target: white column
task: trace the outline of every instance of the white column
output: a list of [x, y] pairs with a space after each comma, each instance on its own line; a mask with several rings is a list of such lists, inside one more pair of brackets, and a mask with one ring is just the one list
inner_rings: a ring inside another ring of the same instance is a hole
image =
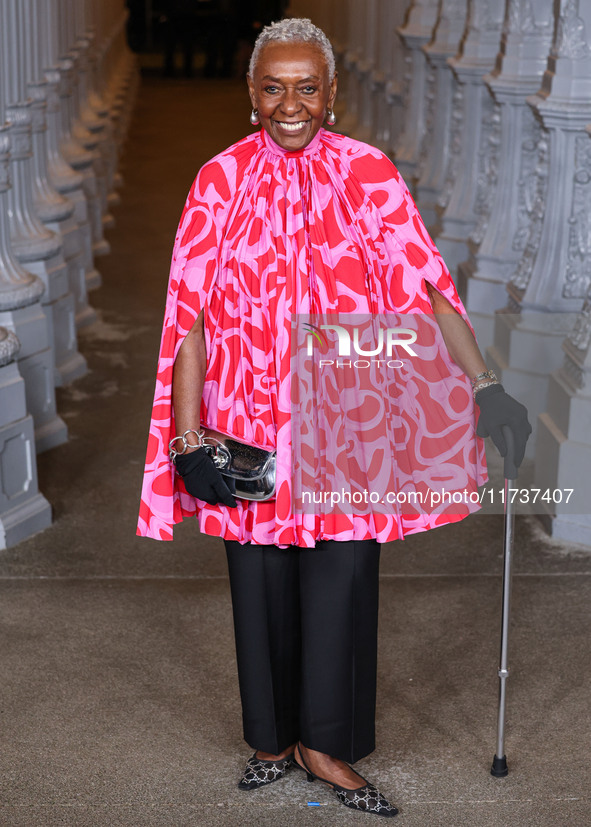
[[[3, 296], [0, 302], [0, 325], [13, 330], [21, 343], [19, 369], [25, 381], [28, 409], [34, 418], [37, 450], [45, 450], [67, 441], [67, 428], [56, 412], [55, 383], [55, 351], [53, 347], [53, 317], [51, 312], [46, 316], [38, 299], [51, 303], [63, 296], [67, 276], [61, 252], [61, 238], [41, 223], [33, 209], [32, 128], [32, 100], [25, 96], [26, 76], [24, 62], [26, 47], [24, 6], [17, 0], [1, 0], [0, 6], [2, 25], [0, 32], [2, 38], [0, 84], [2, 91], [0, 103], [11, 126], [9, 134], [12, 184], [9, 188], [8, 175], [4, 176], [3, 191], [10, 227], [10, 240], [5, 237], [0, 240], [0, 247], [4, 252]], [[11, 249], [26, 271], [12, 260]], [[5, 143], [2, 162], [5, 166], [7, 148]], [[0, 225], [0, 232], [4, 234], [6, 226], [3, 220]], [[4, 122], [4, 112], [0, 109], [0, 123]]]
[[[565, 312], [579, 310], [591, 278], [591, 241], [589, 237], [589, 209], [591, 190], [591, 153], [586, 127], [591, 120], [591, 1], [562, 0], [555, 45], [551, 53], [541, 90], [527, 100], [547, 131], [549, 147], [549, 161], [545, 211], [538, 231], [532, 228], [530, 241], [537, 238], [535, 260], [530, 272], [521, 271], [509, 282], [509, 292], [521, 307]], [[565, 162], [570, 173], [565, 176]]]
[[[591, 546], [591, 509], [589, 495], [589, 469], [591, 465], [591, 290], [588, 291], [582, 311], [578, 316], [572, 332], [563, 343], [564, 359], [562, 366], [550, 375], [546, 410], [538, 416], [534, 474], [534, 486], [552, 491], [565, 491], [564, 495], [556, 495], [550, 502], [542, 501], [541, 508], [545, 527], [552, 536], [565, 541], [581, 543]], [[570, 488], [574, 489], [568, 501], [566, 491]]]
[[32, 418], [27, 413], [24, 382], [19, 373], [15, 359], [20, 348], [20, 342], [12, 331], [0, 327], [0, 549], [5, 549], [48, 527], [51, 523], [51, 507], [38, 490], [35, 450]]
[[476, 226], [475, 212], [481, 153], [486, 151], [489, 138], [486, 128], [493, 123], [495, 103], [482, 78], [484, 73], [493, 69], [498, 50], [505, 8], [505, 0], [469, 0], [469, 23], [459, 56], [448, 61], [460, 85], [463, 95], [463, 108], [453, 109], [450, 142], [450, 155], [445, 184], [437, 205], [443, 211], [440, 221], [441, 229], [436, 235], [436, 244], [453, 275], [459, 262], [464, 260], [468, 254], [467, 239]]
[[406, 115], [406, 111], [410, 104], [405, 98], [405, 91], [408, 92], [405, 76], [407, 68], [407, 60], [408, 51], [401, 38], [399, 32], [404, 23], [410, 7], [410, 0], [388, 0], [387, 39], [385, 46], [389, 55], [389, 66], [387, 72], [385, 92], [387, 107], [387, 124], [381, 143], [383, 149], [394, 158], [403, 131]]
[[53, 0], [56, 5], [58, 16], [58, 30], [59, 64], [62, 71], [63, 83], [60, 90], [62, 97], [62, 140], [61, 149], [67, 161], [82, 174], [84, 192], [87, 198], [92, 239], [92, 251], [95, 256], [109, 253], [109, 247], [104, 238], [104, 230], [102, 222], [102, 204], [97, 171], [101, 173], [101, 155], [97, 148], [99, 142], [79, 120], [79, 97], [78, 84], [79, 54], [76, 48], [76, 34], [74, 28], [74, 15], [70, 0]]
[[[76, 243], [77, 225], [73, 217], [74, 203], [59, 193], [48, 180], [47, 163], [47, 127], [46, 118], [48, 82], [43, 78], [41, 67], [39, 0], [22, 0], [27, 26], [24, 32], [25, 36], [26, 79], [28, 92], [33, 101], [32, 109], [33, 145], [33, 202], [36, 213], [46, 226], [60, 237], [64, 259]], [[52, 333], [55, 363], [55, 385], [66, 385], [87, 372], [86, 362], [78, 351], [75, 320], [75, 301], [69, 285], [69, 266], [60, 255], [58, 263], [51, 274], [39, 273], [46, 285], [43, 303]]]
[[346, 109], [344, 117], [340, 122], [340, 129], [344, 134], [351, 135], [356, 134], [362, 114], [360, 105], [364, 75], [368, 68], [364, 61], [365, 26], [366, 22], [363, 0], [348, 0], [348, 18], [349, 32], [347, 48], [344, 57], [344, 66], [347, 73], [346, 96]]
[[361, 141], [370, 142], [374, 133], [374, 117], [376, 101], [380, 93], [380, 86], [376, 72], [377, 42], [377, 0], [367, 0], [362, 4], [364, 22], [363, 23], [363, 37], [360, 58], [355, 64], [354, 70], [357, 75], [357, 89], [359, 97], [356, 108], [358, 113], [358, 121], [354, 133], [354, 137]]
[[426, 115], [427, 64], [423, 48], [431, 39], [438, 15], [439, 0], [413, 0], [404, 26], [397, 30], [406, 48], [403, 98], [405, 102], [406, 114], [403, 133], [395, 147], [395, 164], [410, 188], [414, 189], [417, 176], [421, 143], [425, 133]]
[[13, 254], [11, 245], [8, 215], [8, 193], [10, 189], [9, 165], [10, 137], [11, 129], [8, 124], [4, 123], [4, 109], [2, 97], [2, 90], [0, 85], [0, 311], [8, 311], [12, 308], [18, 308], [39, 302], [44, 292], [44, 286], [41, 280], [29, 271], [23, 268]]
[[88, 43], [86, 58], [84, 81], [84, 90], [86, 103], [81, 116], [83, 120], [87, 125], [91, 123], [101, 123], [103, 127], [101, 133], [102, 137], [99, 146], [103, 160], [105, 176], [106, 208], [103, 203], [103, 223], [106, 228], [113, 223], [111, 215], [105, 212], [109, 208], [119, 203], [120, 199], [113, 189], [118, 160], [118, 149], [108, 107], [100, 94], [98, 84], [98, 65], [100, 57], [100, 43], [92, 12], [94, 7], [90, 0], [85, 0], [84, 9], [84, 37]]
[[[108, 114], [101, 115], [93, 109], [89, 96], [89, 81], [91, 40], [87, 31], [85, 20], [86, 16], [85, 3], [75, 2], [70, 12], [74, 21], [74, 47], [71, 54], [75, 55], [77, 65], [75, 95], [78, 117], [73, 130], [76, 137], [84, 146], [90, 149], [96, 148], [98, 155], [94, 163], [100, 205], [102, 226], [103, 230], [114, 225], [114, 218], [109, 212], [108, 196], [109, 184], [109, 165], [114, 147], [114, 140]], [[101, 229], [101, 236], [94, 248], [95, 255], [103, 255], [111, 251]]]
[[8, 211], [10, 222], [13, 250], [20, 260], [28, 262], [43, 278], [46, 285], [55, 271], [64, 266], [61, 260], [61, 240], [59, 236], [45, 227], [36, 215], [33, 205], [33, 153], [32, 138], [33, 100], [26, 95], [24, 57], [27, 46], [24, 28], [23, 6], [16, 0], [4, 0], [1, 32], [2, 40], [2, 73], [3, 97], [6, 108], [6, 116], [12, 127], [10, 152], [12, 187], [8, 191]]
[[[68, 267], [70, 289], [74, 296], [76, 309], [76, 322], [78, 326], [89, 324], [96, 320], [96, 314], [88, 303], [87, 285], [100, 284], [100, 276], [94, 265], [92, 249], [92, 237], [88, 212], [88, 202], [83, 187], [83, 175], [69, 164], [62, 154], [63, 120], [62, 106], [65, 94], [64, 85], [66, 81], [62, 68], [58, 62], [59, 54], [57, 8], [55, 0], [39, 3], [41, 37], [40, 38], [41, 60], [48, 86], [48, 103], [47, 114], [48, 132], [47, 137], [49, 161], [49, 177], [57, 190], [73, 202], [75, 209], [73, 217], [77, 228], [65, 237], [65, 254]], [[87, 165], [91, 164], [91, 159], [87, 159]]]
[[[105, 4], [99, 4], [95, 6], [102, 42], [100, 62], [100, 70], [102, 94], [110, 110], [110, 117], [113, 123], [115, 140], [119, 150], [126, 137], [129, 126], [131, 114], [139, 83], [139, 75], [136, 58], [128, 47], [126, 39], [126, 23], [128, 15], [123, 0], [110, 0]], [[120, 173], [115, 174], [115, 185], [119, 186], [121, 182]]]
[[[475, 213], [477, 223], [468, 241], [469, 257], [458, 269], [458, 286], [482, 347], [491, 345], [494, 334], [494, 310], [506, 304], [506, 284], [522, 254], [529, 225], [534, 211], [544, 210], [544, 199], [537, 194], [538, 184], [544, 181], [545, 145], [538, 123], [526, 103], [526, 97], [538, 89], [545, 68], [553, 30], [552, 0], [510, 0], [496, 68], [484, 78], [494, 97], [498, 110], [488, 113], [489, 120], [483, 136]], [[539, 167], [540, 177], [535, 176]]]
[[427, 91], [427, 108], [425, 130], [422, 142], [419, 163], [419, 176], [416, 188], [417, 204], [427, 228], [432, 228], [438, 218], [437, 205], [446, 183], [446, 175], [451, 153], [450, 146], [452, 138], [462, 129], [463, 89], [458, 85], [447, 60], [457, 54], [466, 23], [468, 0], [442, 0], [434, 40], [423, 48], [429, 65]]
[[331, 30], [330, 37], [335, 57], [336, 68], [338, 75], [338, 88], [334, 111], [337, 119], [336, 131], [341, 132], [342, 123], [346, 114], [348, 73], [345, 67], [344, 60], [348, 47], [349, 28], [348, 24], [349, 4], [340, 0], [331, 0]]
[[388, 154], [392, 150], [392, 127], [394, 123], [392, 116], [392, 108], [395, 104], [399, 110], [399, 118], [402, 118], [401, 80], [403, 72], [405, 50], [396, 29], [403, 23], [406, 9], [411, 0], [378, 0], [374, 22], [376, 59], [370, 79], [371, 97], [371, 133], [368, 141]]
[[389, 35], [393, 33], [390, 29], [393, 5], [387, 0], [377, 0], [374, 8], [375, 52], [374, 65], [370, 77], [371, 103], [369, 143], [387, 152], [389, 133], [388, 110], [385, 98], [385, 91], [389, 76], [390, 62], [390, 56], [392, 45]]
[[[104, 164], [106, 180], [107, 202], [108, 207], [118, 204], [121, 198], [112, 190], [117, 167], [117, 144], [108, 105], [103, 96], [100, 83], [100, 64], [102, 57], [102, 36], [97, 22], [100, 10], [94, 0], [84, 0], [83, 4], [75, 6], [80, 10], [78, 20], [78, 30], [89, 44], [85, 54], [85, 70], [83, 79], [85, 102], [81, 117], [85, 124], [94, 123], [101, 123], [103, 128], [99, 145]], [[111, 216], [102, 221], [107, 228], [111, 223]]]
[[507, 287], [509, 294], [508, 310], [515, 313], [508, 325], [504, 324], [503, 314], [497, 316], [495, 327], [495, 348], [491, 353], [507, 387], [523, 388], [522, 397], [534, 419], [547, 409], [548, 373], [560, 367], [563, 356], [561, 343], [572, 327], [574, 316], [580, 310], [591, 281], [591, 240], [589, 217], [591, 206], [591, 147], [585, 127], [591, 120], [591, 3], [577, 0], [562, 0], [554, 44], [540, 91], [527, 99], [543, 126], [547, 169], [540, 165], [538, 193], [543, 192], [543, 209], [534, 213], [522, 258]]

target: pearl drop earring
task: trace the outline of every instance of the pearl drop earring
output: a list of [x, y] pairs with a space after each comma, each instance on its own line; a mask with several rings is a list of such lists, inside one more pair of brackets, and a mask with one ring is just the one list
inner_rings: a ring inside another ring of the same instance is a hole
[[255, 126], [259, 124], [260, 123], [259, 118], [258, 111], [257, 109], [253, 109], [250, 116], [250, 121], [253, 126]]
[[330, 110], [327, 110], [326, 122], [329, 126], [333, 126], [336, 122], [336, 117], [333, 110], [329, 109]]

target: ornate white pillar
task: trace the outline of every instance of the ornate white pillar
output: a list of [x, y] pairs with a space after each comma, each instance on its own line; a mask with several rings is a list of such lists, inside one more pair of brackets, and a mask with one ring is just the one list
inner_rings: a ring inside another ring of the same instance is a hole
[[364, 51], [366, 19], [362, 0], [348, 0], [348, 13], [349, 31], [348, 46], [344, 56], [344, 66], [347, 73], [347, 81], [346, 90], [347, 98], [344, 118], [340, 122], [340, 130], [347, 135], [356, 135], [362, 115], [360, 102], [362, 97], [364, 78], [369, 68], [364, 61]]
[[[0, 293], [0, 325], [13, 330], [22, 344], [18, 366], [25, 381], [28, 409], [33, 415], [36, 430], [37, 450], [43, 450], [60, 444], [67, 440], [67, 427], [57, 415], [55, 395], [55, 351], [53, 347], [53, 317], [51, 312], [46, 316], [39, 302], [41, 298], [49, 303], [59, 300], [67, 286], [67, 272], [62, 258], [60, 237], [43, 225], [36, 215], [33, 207], [32, 120], [33, 101], [26, 97], [26, 78], [24, 60], [26, 46], [24, 6], [17, 0], [0, 0], [0, 29], [0, 123], [4, 123], [5, 112], [11, 127], [9, 133], [5, 133], [0, 164], [3, 169], [1, 189], [3, 202], [0, 238], [2, 281]], [[5, 214], [9, 218], [10, 240], [6, 233]], [[11, 183], [6, 165], [9, 150]], [[13, 253], [20, 262], [17, 266]]]
[[341, 0], [331, 0], [331, 28], [330, 37], [333, 47], [338, 75], [338, 88], [335, 112], [337, 119], [336, 131], [341, 131], [341, 123], [346, 113], [347, 87], [347, 72], [344, 66], [344, 58], [348, 47], [349, 29], [348, 23], [349, 5]]
[[32, 99], [27, 97], [24, 58], [27, 46], [24, 24], [23, 6], [15, 0], [6, 0], [3, 4], [2, 26], [0, 32], [2, 39], [2, 69], [0, 81], [3, 87], [3, 98], [7, 120], [11, 123], [10, 151], [12, 187], [8, 191], [8, 207], [13, 251], [21, 261], [29, 264], [28, 269], [40, 276], [47, 286], [53, 277], [61, 279], [64, 264], [61, 254], [61, 240], [59, 236], [45, 227], [36, 215], [33, 204], [33, 146], [32, 131], [34, 108]]
[[385, 97], [386, 86], [389, 78], [390, 62], [390, 56], [393, 45], [392, 38], [395, 33], [390, 28], [392, 16], [393, 5], [386, 0], [377, 0], [375, 8], [375, 44], [376, 56], [370, 78], [371, 100], [371, 112], [370, 119], [371, 129], [368, 142], [387, 152], [388, 148], [389, 131], [388, 110]]
[[591, 3], [577, 0], [562, 0], [554, 44], [540, 91], [527, 99], [543, 126], [548, 162], [546, 171], [541, 164], [538, 192], [544, 191], [543, 210], [537, 211], [530, 225], [523, 255], [507, 286], [509, 297], [508, 311], [514, 314], [508, 327], [498, 314], [495, 327], [495, 343], [502, 341], [491, 354], [498, 362], [507, 389], [523, 388], [521, 396], [533, 418], [547, 409], [548, 373], [559, 368], [563, 358], [561, 343], [572, 327], [576, 312], [580, 310], [591, 281], [591, 241], [589, 214], [591, 207], [591, 147], [585, 127], [591, 120]]
[[[73, 218], [74, 204], [58, 192], [48, 180], [46, 135], [47, 83], [42, 74], [41, 65], [39, 3], [35, 0], [21, 0], [27, 24], [24, 34], [26, 38], [24, 53], [26, 68], [25, 74], [28, 92], [33, 101], [32, 110], [33, 150], [33, 202], [36, 213], [46, 226], [60, 237], [65, 259], [76, 244], [77, 224]], [[55, 385], [66, 385], [87, 372], [86, 362], [78, 351], [75, 320], [75, 300], [69, 286], [68, 265], [60, 256], [59, 265], [49, 278], [42, 272], [38, 273], [44, 281], [46, 289], [42, 302], [52, 331], [55, 362]]]
[[[63, 82], [60, 89], [62, 116], [62, 136], [61, 151], [68, 162], [82, 175], [83, 187], [87, 200], [92, 239], [92, 251], [95, 256], [109, 253], [109, 247], [104, 237], [104, 230], [102, 222], [102, 204], [97, 172], [100, 174], [102, 161], [98, 146], [98, 139], [80, 122], [79, 115], [78, 70], [79, 54], [76, 48], [75, 20], [71, 0], [51, 0], [57, 9], [58, 31], [58, 56]], [[92, 282], [91, 287], [98, 286]]]
[[[508, 291], [523, 310], [528, 308], [564, 312], [579, 310], [591, 278], [591, 241], [589, 237], [589, 212], [591, 189], [591, 151], [585, 126], [591, 121], [591, 3], [578, 0], [562, 0], [555, 44], [550, 56], [540, 92], [527, 99], [535, 113], [540, 117], [548, 135], [549, 155], [546, 207], [538, 231], [531, 227], [528, 258], [534, 259], [530, 273], [522, 269], [510, 281]], [[537, 251], [534, 257], [531, 253], [531, 242], [535, 238]]]
[[[19, 308], [38, 303], [43, 295], [45, 289], [42, 280], [22, 267], [14, 256], [11, 248], [10, 231], [8, 217], [8, 195], [11, 185], [9, 174], [9, 160], [11, 128], [4, 120], [4, 108], [2, 96], [2, 89], [0, 84], [0, 312], [8, 311], [12, 308]], [[4, 11], [3, 4], [8, 0], [0, 0], [0, 10]]]
[[[371, 132], [369, 136], [369, 142], [388, 154], [391, 152], [393, 140], [391, 129], [394, 124], [391, 108], [397, 106], [400, 120], [402, 116], [402, 78], [404, 70], [404, 48], [396, 30], [404, 21], [405, 12], [411, 0], [378, 0], [375, 16], [375, 45], [376, 57], [369, 81], [371, 92]], [[397, 126], [397, 135], [401, 128]]]
[[430, 41], [437, 20], [440, 0], [413, 0], [404, 26], [397, 30], [406, 49], [403, 98], [405, 102], [406, 112], [404, 130], [395, 147], [395, 163], [409, 188], [414, 189], [418, 172], [420, 150], [426, 126], [426, 108], [425, 104], [427, 83], [427, 67], [426, 58], [423, 48]]
[[41, 61], [48, 84], [47, 121], [48, 167], [50, 179], [54, 186], [74, 204], [74, 218], [77, 228], [64, 236], [66, 262], [68, 266], [70, 290], [74, 296], [76, 311], [76, 322], [78, 326], [89, 324], [96, 320], [96, 314], [88, 303], [87, 285], [100, 284], [100, 276], [94, 266], [91, 231], [88, 214], [88, 203], [83, 188], [83, 176], [68, 163], [61, 152], [63, 130], [62, 105], [65, 93], [64, 86], [66, 80], [59, 62], [57, 7], [55, 0], [39, 3]]
[[[564, 492], [542, 501], [540, 508], [544, 525], [549, 533], [558, 539], [591, 545], [591, 509], [589, 503], [589, 469], [591, 465], [591, 288], [571, 333], [563, 342], [564, 360], [560, 369], [552, 373], [549, 378], [546, 410], [539, 414], [537, 434], [533, 485], [545, 491]], [[565, 489], [573, 489], [570, 498]]]
[[468, 254], [467, 239], [476, 226], [475, 211], [481, 152], [486, 152], [490, 134], [487, 130], [488, 125], [493, 123], [495, 103], [482, 78], [483, 74], [493, 69], [498, 50], [505, 9], [505, 0], [469, 0], [468, 24], [460, 55], [448, 61], [460, 85], [463, 97], [463, 106], [455, 108], [452, 114], [450, 141], [449, 145], [450, 155], [444, 188], [438, 201], [438, 207], [443, 210], [440, 220], [440, 232], [436, 234], [436, 244], [453, 275], [459, 262], [464, 260]]
[[357, 104], [358, 122], [353, 136], [362, 141], [371, 142], [374, 131], [374, 118], [377, 101], [380, 94], [381, 85], [376, 63], [377, 53], [377, 6], [378, 0], [367, 0], [363, 5], [364, 25], [364, 35], [361, 50], [361, 59], [356, 62], [355, 68], [358, 78], [358, 87], [359, 99]]
[[[1, 29], [2, 47], [0, 51], [0, 160], [0, 325], [12, 331], [21, 343], [18, 366], [25, 383], [26, 406], [33, 416], [38, 451], [59, 445], [67, 439], [67, 428], [56, 412], [54, 376], [54, 358], [47, 318], [39, 302], [46, 291], [42, 279], [24, 267], [13, 254], [11, 229], [16, 228], [21, 248], [26, 250], [27, 233], [38, 256], [30, 266], [60, 253], [60, 239], [39, 222], [32, 209], [32, 187], [27, 188], [27, 171], [17, 165], [29, 163], [31, 154], [31, 126], [30, 113], [31, 101], [23, 100], [19, 84], [24, 82], [18, 71], [14, 49], [18, 47], [19, 15], [18, 0], [0, 0], [0, 17], [4, 24]], [[7, 126], [4, 117], [6, 97], [18, 104], [9, 108], [15, 125]], [[9, 170], [15, 171], [20, 190], [12, 192]], [[9, 164], [9, 151], [13, 154], [13, 163]]]
[[466, 24], [468, 0], [441, 0], [440, 12], [433, 41], [423, 47], [428, 63], [428, 75], [426, 97], [427, 103], [425, 131], [421, 145], [418, 181], [416, 187], [416, 201], [427, 228], [433, 228], [438, 217], [437, 205], [444, 188], [450, 156], [450, 146], [453, 129], [454, 136], [462, 127], [463, 89], [458, 85], [447, 60], [457, 54]]
[[[85, 36], [89, 43], [89, 48], [87, 54], [86, 88], [88, 108], [91, 116], [100, 119], [105, 125], [105, 133], [107, 140], [101, 142], [100, 146], [105, 164], [107, 197], [107, 203], [110, 208], [119, 203], [121, 199], [114, 189], [115, 178], [117, 174], [118, 154], [118, 149], [114, 126], [110, 116], [109, 105], [105, 99], [101, 79], [101, 73], [104, 54], [104, 36], [99, 26], [98, 17], [100, 10], [100, 5], [90, 0], [84, 0], [84, 10]], [[105, 227], [111, 222], [107, 219]]]
[[469, 258], [458, 267], [458, 286], [482, 347], [491, 346], [494, 335], [494, 310], [506, 304], [506, 284], [523, 252], [528, 229], [534, 211], [544, 210], [543, 184], [546, 161], [544, 155], [546, 145], [538, 122], [525, 102], [527, 96], [538, 89], [545, 68], [553, 30], [552, 0], [509, 0], [497, 66], [485, 79], [498, 107], [486, 115], [481, 150], [475, 211], [476, 225], [468, 240]]
[[394, 158], [403, 131], [406, 115], [410, 102], [405, 100], [404, 95], [408, 90], [405, 81], [405, 74], [407, 70], [407, 64], [406, 60], [408, 51], [404, 45], [399, 33], [400, 29], [403, 25], [410, 7], [410, 0], [387, 0], [388, 15], [388, 24], [384, 46], [385, 52], [390, 57], [386, 77], [385, 96], [388, 109], [386, 113], [387, 123], [384, 129], [383, 137], [378, 133], [381, 148]]
[[[96, 147], [99, 155], [94, 164], [100, 201], [102, 228], [106, 229], [114, 225], [114, 218], [109, 212], [108, 194], [110, 187], [110, 170], [115, 154], [115, 144], [112, 127], [107, 112], [95, 110], [92, 105], [89, 89], [90, 83], [90, 58], [92, 33], [86, 28], [86, 2], [75, 2], [70, 7], [70, 13], [73, 24], [74, 48], [71, 53], [75, 55], [77, 68], [75, 94], [78, 119], [74, 126], [74, 135], [86, 147], [92, 149]], [[94, 249], [95, 256], [109, 253], [110, 248], [101, 231], [101, 237]]]
[[[138, 89], [139, 77], [136, 58], [129, 49], [126, 38], [126, 25], [128, 14], [123, 0], [111, 0], [106, 4], [99, 4], [94, 7], [100, 20], [103, 43], [101, 62], [101, 75], [103, 79], [103, 95], [110, 111], [110, 116], [113, 123], [115, 139], [119, 149], [122, 145], [127, 135], [134, 100]], [[115, 185], [119, 186], [122, 178], [118, 172], [115, 177]]]
[[51, 524], [51, 507], [38, 490], [33, 424], [31, 416], [27, 414], [25, 398], [25, 386], [15, 361], [20, 345], [17, 336], [11, 331], [0, 326], [0, 550], [9, 547], [46, 528]]

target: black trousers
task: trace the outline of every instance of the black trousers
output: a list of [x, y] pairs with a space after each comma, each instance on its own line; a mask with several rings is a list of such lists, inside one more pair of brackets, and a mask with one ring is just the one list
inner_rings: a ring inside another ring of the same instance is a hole
[[375, 721], [379, 569], [380, 545], [376, 540], [342, 542], [326, 540], [309, 549], [293, 546], [285, 550], [274, 546], [225, 541], [231, 589], [244, 737], [252, 748], [277, 755], [298, 739], [307, 747], [352, 763], [375, 750]]

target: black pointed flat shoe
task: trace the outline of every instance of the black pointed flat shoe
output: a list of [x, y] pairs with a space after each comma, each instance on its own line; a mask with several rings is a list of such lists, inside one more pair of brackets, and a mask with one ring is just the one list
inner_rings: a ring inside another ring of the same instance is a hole
[[334, 790], [339, 801], [344, 805], [355, 810], [374, 814], [385, 817], [394, 817], [399, 813], [398, 809], [389, 803], [376, 787], [360, 775], [365, 784], [361, 787], [354, 789], [347, 789], [335, 783], [322, 778], [313, 773], [308, 766], [300, 750], [298, 749], [298, 760], [294, 757], [295, 765], [306, 772], [308, 782], [318, 780], [329, 785]]
[[256, 750], [248, 760], [242, 777], [238, 784], [239, 789], [250, 790], [255, 789], [273, 782], [284, 776], [288, 768], [294, 764], [294, 754], [293, 752], [284, 758], [276, 761], [267, 761], [257, 758]]

